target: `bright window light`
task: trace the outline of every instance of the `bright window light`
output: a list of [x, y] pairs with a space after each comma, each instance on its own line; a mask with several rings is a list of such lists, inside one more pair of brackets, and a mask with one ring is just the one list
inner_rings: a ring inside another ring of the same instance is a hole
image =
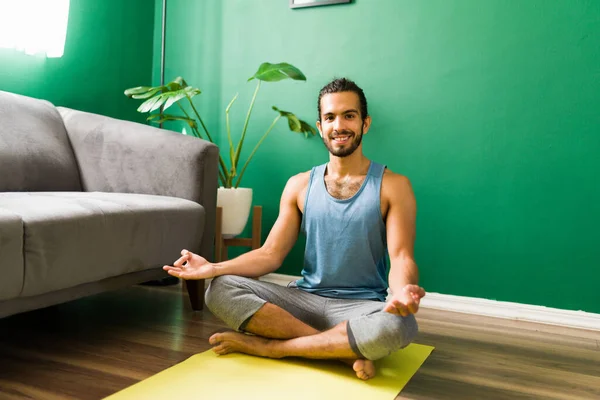
[[9, 48], [18, 50], [30, 55], [44, 54], [48, 57], [63, 57], [67, 29], [70, 0], [0, 0], [0, 48]]

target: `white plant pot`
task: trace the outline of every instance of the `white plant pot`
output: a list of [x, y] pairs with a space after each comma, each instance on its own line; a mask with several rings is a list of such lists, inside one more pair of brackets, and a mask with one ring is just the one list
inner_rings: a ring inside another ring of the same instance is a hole
[[231, 238], [241, 234], [247, 223], [250, 212], [252, 201], [252, 188], [229, 188], [219, 187], [217, 197], [217, 206], [223, 208], [222, 217], [222, 233], [225, 238]]

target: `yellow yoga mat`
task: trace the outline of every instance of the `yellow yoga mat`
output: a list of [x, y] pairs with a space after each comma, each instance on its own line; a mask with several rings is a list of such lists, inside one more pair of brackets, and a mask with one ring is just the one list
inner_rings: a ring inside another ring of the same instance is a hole
[[218, 356], [211, 350], [195, 355], [180, 363], [109, 397], [105, 400], [196, 399], [259, 399], [263, 400], [272, 399], [346, 399], [393, 400], [417, 371], [434, 349], [430, 346], [413, 344], [376, 362], [376, 376], [368, 381], [358, 379], [351, 367], [335, 361], [292, 359], [269, 359], [240, 354], [232, 354]]

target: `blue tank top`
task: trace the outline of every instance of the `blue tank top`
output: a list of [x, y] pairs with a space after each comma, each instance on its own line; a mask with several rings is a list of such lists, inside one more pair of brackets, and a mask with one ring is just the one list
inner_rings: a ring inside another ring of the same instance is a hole
[[385, 166], [371, 161], [366, 178], [357, 193], [350, 198], [342, 200], [334, 198], [327, 190], [324, 178], [327, 164], [314, 167], [311, 171], [304, 207], [301, 230], [306, 236], [306, 245], [302, 278], [296, 281], [297, 288], [327, 297], [358, 299], [367, 299], [385, 301], [388, 286], [387, 273], [387, 252], [385, 226], [381, 213], [380, 200], [381, 185]]

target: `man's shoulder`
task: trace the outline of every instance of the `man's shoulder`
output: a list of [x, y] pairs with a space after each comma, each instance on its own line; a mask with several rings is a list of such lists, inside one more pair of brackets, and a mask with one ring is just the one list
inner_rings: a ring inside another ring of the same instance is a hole
[[412, 192], [412, 185], [410, 179], [406, 176], [399, 173], [394, 172], [388, 168], [386, 168], [383, 175], [382, 186], [382, 190], [389, 193], [407, 192]]
[[292, 193], [298, 194], [304, 190], [307, 187], [310, 177], [311, 170], [302, 172], [292, 176], [287, 181], [285, 190]]
[[288, 185], [296, 186], [297, 185], [302, 185], [308, 183], [308, 182], [310, 178], [311, 170], [308, 170], [294, 175], [288, 179]]
[[396, 184], [403, 185], [410, 184], [410, 181], [408, 177], [402, 174], [394, 172], [387, 167], [386, 167], [384, 171], [383, 176], [384, 181], [387, 181], [391, 183], [389, 184]]

